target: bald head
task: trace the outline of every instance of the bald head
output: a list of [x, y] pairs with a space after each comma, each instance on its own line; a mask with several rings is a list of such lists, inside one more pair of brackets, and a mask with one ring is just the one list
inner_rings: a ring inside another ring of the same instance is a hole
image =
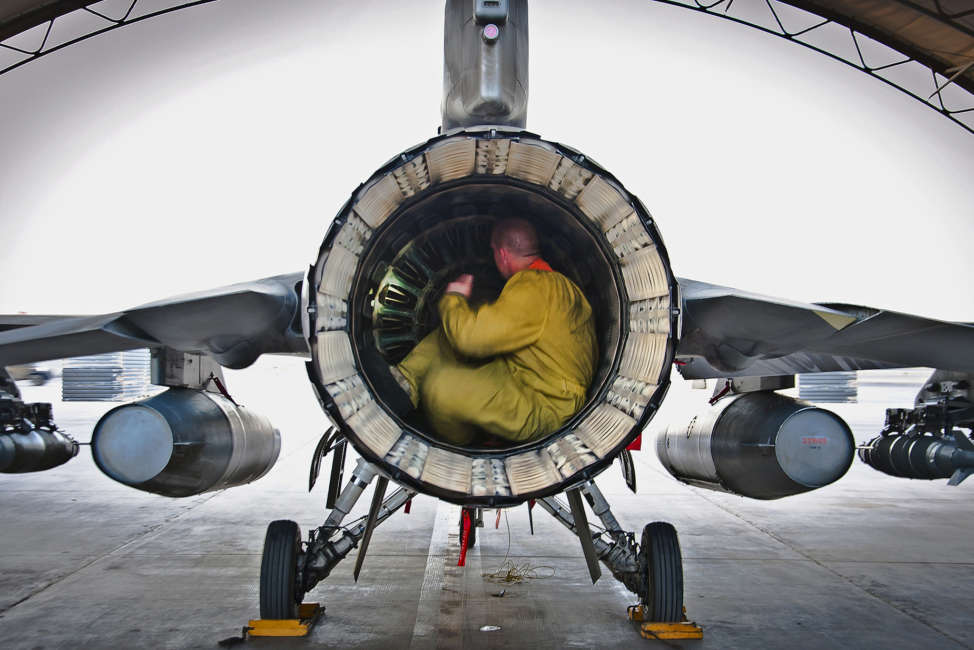
[[511, 218], [499, 221], [494, 227], [491, 238], [491, 245], [498, 270], [506, 278], [526, 268], [533, 262], [540, 257], [540, 248], [537, 232], [531, 223], [522, 219]]
[[503, 220], [497, 223], [493, 229], [491, 241], [492, 247], [505, 249], [514, 254], [523, 257], [537, 257], [539, 253], [539, 243], [537, 233], [532, 224], [526, 220], [513, 218]]

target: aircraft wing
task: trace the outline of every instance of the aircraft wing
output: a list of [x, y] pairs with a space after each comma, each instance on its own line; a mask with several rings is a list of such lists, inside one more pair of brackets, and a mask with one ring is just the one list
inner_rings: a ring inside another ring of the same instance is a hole
[[74, 317], [75, 316], [57, 315], [36, 315], [19, 314], [15, 315], [0, 315], [0, 332], [30, 326], [46, 323], [55, 320]]
[[263, 353], [308, 353], [307, 345], [302, 335], [299, 317], [300, 296], [303, 274], [297, 273], [267, 278], [158, 301], [116, 313], [81, 317], [19, 316], [0, 316], [0, 367], [26, 363], [149, 347], [166, 347], [181, 351], [207, 353], [222, 365], [231, 368], [247, 367]]
[[974, 325], [942, 321], [861, 306], [829, 303], [810, 304], [763, 296], [735, 289], [679, 278], [682, 301], [682, 336], [676, 353], [680, 372], [687, 379], [745, 376], [769, 376], [832, 371], [921, 366], [974, 373]]

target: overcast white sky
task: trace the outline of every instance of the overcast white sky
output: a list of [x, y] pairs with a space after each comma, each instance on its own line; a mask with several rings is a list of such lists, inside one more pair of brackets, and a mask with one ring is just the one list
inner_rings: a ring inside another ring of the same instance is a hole
[[[329, 222], [356, 186], [387, 159], [436, 133], [441, 90], [443, 2], [223, 0], [105, 34], [0, 76], [0, 243], [0, 312], [91, 313], [119, 309], [178, 293], [304, 269], [311, 263]], [[796, 299], [853, 302], [955, 320], [974, 320], [970, 246], [974, 238], [974, 136], [903, 94], [853, 69], [772, 36], [694, 12], [639, 0], [600, 2], [532, 0], [529, 129], [575, 147], [601, 163], [643, 200], [658, 222], [677, 275]]]

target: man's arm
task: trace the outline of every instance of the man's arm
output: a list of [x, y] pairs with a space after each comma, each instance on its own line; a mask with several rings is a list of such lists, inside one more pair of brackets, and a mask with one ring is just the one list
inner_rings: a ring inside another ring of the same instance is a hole
[[542, 288], [530, 279], [530, 274], [523, 274], [510, 279], [495, 302], [472, 308], [464, 297], [456, 293], [446, 293], [438, 304], [442, 328], [451, 346], [463, 355], [470, 357], [485, 357], [512, 352], [535, 342], [539, 339], [547, 320], [548, 302]]

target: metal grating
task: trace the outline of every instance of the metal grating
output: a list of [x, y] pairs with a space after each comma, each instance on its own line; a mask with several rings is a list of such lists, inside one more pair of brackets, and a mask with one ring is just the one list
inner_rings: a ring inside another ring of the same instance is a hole
[[[742, 24], [779, 36], [852, 66], [900, 90], [947, 117], [972, 134], [974, 129], [974, 7], [959, 0], [854, 0], [850, 1], [828, 0], [654, 0], [659, 3], [687, 8]], [[133, 23], [217, 0], [182, 2], [159, 0], [108, 0], [92, 2], [66, 0], [30, 8], [20, 15], [4, 15], [0, 29], [0, 75], [31, 61], [84, 40]], [[503, 173], [507, 150], [494, 152], [489, 161], [495, 173]], [[480, 166], [489, 162], [486, 157], [478, 159]]]
[[755, 28], [803, 46], [853, 67], [905, 93], [948, 118], [970, 133], [974, 133], [974, 81], [968, 78], [974, 70], [974, 51], [930, 49], [911, 40], [908, 25], [887, 32], [865, 21], [866, 17], [899, 13], [923, 16], [933, 19], [935, 23], [961, 35], [974, 33], [962, 20], [974, 17], [974, 7], [952, 13], [938, 1], [928, 8], [918, 7], [916, 2], [876, 3], [857, 20], [852, 13], [856, 8], [849, 3], [835, 3], [834, 12], [800, 0], [717, 0], [710, 2], [695, 0], [652, 0], [660, 3], [694, 10]]
[[0, 75], [47, 55], [85, 40], [122, 27], [183, 9], [210, 3], [217, 0], [197, 0], [190, 2], [155, 0], [133, 0], [119, 9], [120, 2], [93, 2], [88, 6], [50, 18], [33, 27], [0, 41], [0, 51], [6, 55], [1, 61]]

